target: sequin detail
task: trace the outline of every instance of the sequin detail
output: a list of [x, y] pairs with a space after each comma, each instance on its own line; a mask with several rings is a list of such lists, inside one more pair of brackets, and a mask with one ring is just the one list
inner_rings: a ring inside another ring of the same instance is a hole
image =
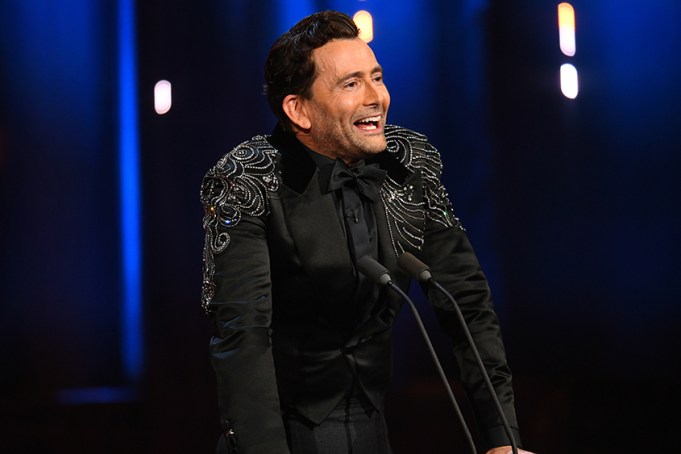
[[203, 308], [207, 311], [215, 291], [214, 277], [215, 269], [214, 256], [224, 251], [230, 242], [229, 228], [236, 226], [243, 215], [258, 216], [269, 213], [268, 197], [278, 189], [280, 182], [275, 170], [278, 153], [267, 141], [265, 136], [257, 136], [250, 140], [244, 142], [222, 157], [214, 167], [208, 171], [203, 180], [200, 197], [204, 210], [203, 226], [205, 231], [205, 239], [203, 255], [203, 278], [201, 299]]
[[431, 220], [445, 227], [453, 227], [464, 230], [458, 218], [454, 217], [451, 203], [446, 190], [440, 181], [442, 164], [439, 153], [428, 141], [426, 136], [404, 128], [388, 125], [386, 129], [387, 151], [395, 155], [399, 162], [412, 171], [420, 171], [424, 182], [424, 191], [425, 207], [412, 201], [413, 185], [401, 186], [388, 176], [382, 188], [381, 194], [388, 224], [388, 228], [393, 249], [398, 256], [405, 252], [403, 243], [416, 250], [422, 249], [424, 239], [422, 226], [426, 220]]
[[[260, 216], [269, 214], [269, 198], [275, 198], [281, 181], [278, 164], [280, 152], [270, 145], [266, 136], [259, 135], [241, 144], [221, 158], [218, 162], [205, 176], [201, 191], [201, 199], [205, 213], [203, 221], [205, 232], [205, 242], [203, 256], [203, 280], [201, 300], [203, 308], [207, 313], [215, 292], [214, 276], [215, 270], [214, 256], [224, 251], [230, 244], [229, 229], [237, 225], [243, 215]], [[399, 162], [412, 172], [420, 171], [423, 179], [423, 201], [414, 199], [414, 187], [409, 184], [401, 184], [387, 176], [380, 193], [388, 223], [388, 231], [395, 254], [400, 255], [407, 248], [419, 250], [423, 247], [425, 222], [432, 221], [446, 227], [452, 227], [464, 230], [458, 218], [454, 216], [447, 192], [440, 180], [442, 165], [439, 153], [428, 141], [424, 135], [403, 128], [387, 125], [386, 129], [387, 151], [395, 156]]]

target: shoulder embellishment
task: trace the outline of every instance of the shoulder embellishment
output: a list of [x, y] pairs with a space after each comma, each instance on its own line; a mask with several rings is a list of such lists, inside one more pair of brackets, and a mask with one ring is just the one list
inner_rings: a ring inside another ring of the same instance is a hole
[[390, 234], [395, 251], [398, 255], [404, 252], [401, 242], [419, 250], [423, 244], [423, 231], [417, 227], [427, 220], [433, 221], [445, 227], [453, 227], [465, 230], [458, 219], [454, 216], [452, 206], [445, 188], [440, 181], [442, 166], [440, 155], [436, 148], [429, 143], [425, 135], [400, 127], [388, 125], [386, 129], [387, 151], [395, 156], [398, 161], [412, 172], [420, 172], [423, 178], [424, 188], [425, 209], [412, 201], [411, 193], [414, 189], [408, 186], [404, 187], [387, 177], [381, 192], [389, 222]]
[[269, 213], [269, 196], [279, 188], [280, 180], [276, 172], [276, 164], [279, 152], [267, 142], [267, 136], [259, 135], [239, 145], [220, 159], [215, 166], [206, 173], [201, 188], [200, 199], [204, 209], [203, 225], [205, 232], [205, 240], [203, 258], [204, 266], [202, 296], [202, 304], [206, 311], [214, 293], [213, 277], [215, 272], [214, 255], [221, 253], [227, 248], [231, 240], [228, 230], [238, 224], [243, 215], [252, 216], [260, 216]]

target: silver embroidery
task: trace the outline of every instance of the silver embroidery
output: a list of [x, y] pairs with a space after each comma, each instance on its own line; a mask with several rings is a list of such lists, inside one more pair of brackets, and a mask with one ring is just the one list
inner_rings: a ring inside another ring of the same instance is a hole
[[390, 177], [387, 177], [381, 190], [381, 196], [386, 216], [390, 238], [393, 248], [398, 256], [405, 251], [401, 243], [405, 243], [413, 248], [418, 250], [422, 247], [423, 241], [422, 229], [417, 226], [422, 226], [425, 219], [425, 214], [423, 208], [416, 203], [412, 202], [413, 185], [402, 187]]
[[[277, 168], [279, 152], [267, 142], [267, 136], [258, 136], [241, 144], [221, 158], [213, 168], [207, 172], [202, 185], [201, 198], [205, 213], [203, 221], [205, 236], [203, 263], [202, 307], [207, 312], [215, 291], [214, 277], [215, 269], [214, 256], [224, 251], [230, 243], [228, 229], [238, 224], [242, 215], [255, 216], [266, 215], [269, 211], [269, 197], [275, 198], [280, 184]], [[440, 181], [442, 165], [438, 151], [429, 143], [424, 135], [394, 126], [386, 126], [387, 150], [411, 171], [420, 171], [423, 177], [425, 206], [413, 200], [414, 187], [410, 185], [401, 185], [388, 176], [380, 190], [388, 224], [388, 231], [393, 248], [398, 256], [405, 251], [404, 245], [419, 251], [423, 245], [423, 225], [428, 219], [447, 227], [454, 227], [464, 230], [458, 219], [454, 215], [446, 190]]]
[[203, 255], [203, 279], [201, 301], [206, 312], [215, 292], [214, 275], [215, 269], [214, 256], [224, 251], [230, 243], [230, 236], [227, 230], [239, 223], [242, 215], [259, 216], [267, 213], [269, 209], [268, 199], [269, 193], [277, 191], [280, 181], [275, 172], [275, 163], [277, 152], [267, 141], [265, 136], [257, 136], [249, 141], [243, 143], [222, 157], [214, 167], [208, 171], [203, 181], [200, 197], [204, 210], [203, 226], [205, 231], [205, 241]]
[[421, 249], [424, 239], [422, 226], [424, 221], [428, 219], [447, 227], [454, 227], [464, 230], [459, 220], [454, 215], [446, 190], [440, 181], [442, 165], [439, 153], [427, 140], [426, 136], [407, 129], [387, 125], [386, 130], [387, 150], [395, 156], [406, 167], [412, 171], [420, 170], [424, 183], [424, 194], [426, 209], [412, 202], [413, 187], [400, 187], [392, 178], [386, 178], [381, 193], [388, 221], [389, 234], [396, 254], [400, 255], [404, 250], [401, 241], [417, 250]]

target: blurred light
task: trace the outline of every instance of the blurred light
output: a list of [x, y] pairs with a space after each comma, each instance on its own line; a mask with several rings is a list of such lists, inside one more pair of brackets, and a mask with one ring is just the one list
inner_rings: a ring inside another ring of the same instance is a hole
[[561, 90], [565, 97], [570, 99], [574, 99], [577, 97], [579, 89], [578, 84], [578, 76], [576, 68], [570, 64], [563, 64], [560, 69], [561, 83]]
[[575, 19], [574, 8], [568, 3], [563, 2], [558, 5], [558, 13], [559, 35], [560, 48], [563, 53], [568, 56], [574, 56], [576, 51], [575, 30]]
[[360, 31], [359, 38], [368, 43], [372, 41], [374, 36], [373, 29], [373, 18], [369, 12], [364, 10], [360, 10], [353, 15], [353, 20]]
[[141, 279], [142, 254], [141, 239], [141, 208], [137, 104], [137, 73], [135, 0], [119, 0], [118, 8], [119, 62], [119, 149], [120, 205], [123, 287], [122, 353], [126, 377], [133, 382], [137, 382], [141, 379], [143, 370], [142, 296]]
[[172, 105], [172, 98], [171, 83], [166, 80], [162, 80], [157, 82], [154, 89], [154, 102], [155, 110], [157, 114], [162, 115], [168, 112]]
[[63, 404], [70, 405], [109, 404], [109, 403], [132, 402], [138, 398], [137, 393], [133, 388], [115, 387], [95, 387], [93, 388], [78, 388], [64, 389], [60, 391], [57, 396], [59, 402]]

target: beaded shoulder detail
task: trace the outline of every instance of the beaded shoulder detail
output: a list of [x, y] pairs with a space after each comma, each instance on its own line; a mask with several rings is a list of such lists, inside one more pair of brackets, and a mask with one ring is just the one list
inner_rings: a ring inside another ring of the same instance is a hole
[[279, 152], [268, 143], [266, 136], [259, 135], [239, 145], [220, 159], [215, 166], [206, 173], [202, 183], [200, 199], [204, 209], [203, 225], [205, 232], [205, 239], [203, 257], [203, 267], [202, 306], [207, 310], [215, 289], [213, 278], [215, 270], [214, 256], [224, 251], [230, 243], [229, 229], [237, 225], [243, 215], [258, 216], [265, 214], [269, 211], [269, 194], [276, 192], [281, 181], [275, 171]]
[[[231, 240], [229, 230], [238, 224], [243, 216], [260, 216], [269, 214], [269, 199], [275, 197], [282, 181], [278, 172], [279, 151], [267, 141], [268, 136], [259, 135], [241, 144], [221, 158], [214, 167], [207, 172], [202, 183], [200, 198], [204, 209], [203, 225], [205, 232], [203, 264], [202, 306], [207, 313], [215, 291], [214, 277], [215, 269], [214, 256], [224, 251], [229, 245]], [[464, 230], [458, 219], [454, 216], [447, 192], [440, 180], [442, 165], [439, 153], [428, 141], [426, 136], [404, 128], [388, 125], [386, 129], [387, 151], [411, 172], [421, 172], [423, 183], [423, 200], [416, 200], [413, 196], [415, 188], [409, 184], [398, 182], [387, 176], [380, 193], [386, 215], [391, 243], [397, 256], [405, 251], [405, 246], [419, 251], [423, 245], [425, 221], [431, 221], [446, 227], [453, 227]]]
[[445, 188], [441, 182], [442, 164], [439, 152], [428, 141], [426, 136], [411, 130], [387, 124], [386, 129], [387, 151], [395, 156], [399, 162], [412, 172], [420, 171], [424, 184], [425, 208], [412, 200], [413, 187], [409, 185], [401, 185], [390, 177], [386, 178], [381, 193], [388, 221], [392, 244], [398, 256], [405, 251], [402, 242], [419, 251], [423, 244], [423, 228], [417, 228], [428, 219], [445, 227], [454, 227], [464, 230], [458, 218], [454, 216], [452, 206]]

